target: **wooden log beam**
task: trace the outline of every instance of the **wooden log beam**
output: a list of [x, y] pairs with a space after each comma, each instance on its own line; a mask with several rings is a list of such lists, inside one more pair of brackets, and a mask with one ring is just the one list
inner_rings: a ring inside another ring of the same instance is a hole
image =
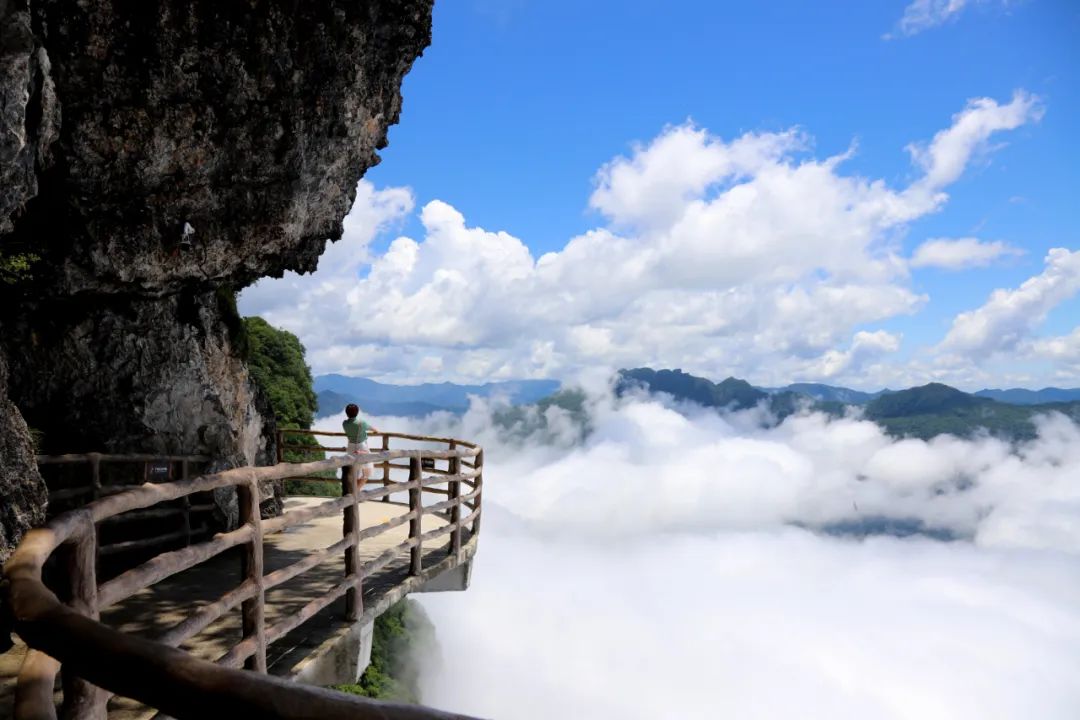
[[232, 532], [217, 535], [208, 541], [159, 555], [137, 567], [127, 571], [100, 586], [98, 590], [98, 606], [99, 610], [110, 606], [163, 579], [194, 566], [226, 550], [251, 540], [254, 530], [250, 525], [243, 525]]
[[[28, 642], [41, 647], [41, 654], [54, 655], [90, 681], [181, 720], [211, 717], [342, 720], [470, 720], [466, 717], [419, 706], [383, 702], [296, 683], [286, 679], [220, 667], [182, 651], [119, 632], [77, 614], [57, 602], [54, 596], [41, 586], [20, 594], [18, 632]], [[47, 689], [49, 705], [52, 701], [52, 687], [39, 664], [56, 662], [47, 656], [32, 664], [42, 679], [33, 684], [40, 692]], [[43, 714], [26, 716], [52, 718], [56, 715]], [[21, 693], [26, 698], [27, 686]]]
[[263, 540], [260, 507], [261, 498], [257, 481], [253, 478], [247, 483], [237, 486], [240, 516], [240, 522], [246, 527], [250, 528], [250, 539], [244, 546], [244, 553], [242, 557], [242, 571], [246, 582], [256, 584], [254, 596], [241, 603], [242, 627], [242, 635], [245, 640], [254, 639], [255, 651], [245, 662], [246, 669], [265, 674], [267, 670], [266, 650], [267, 646], [265, 616], [265, 594], [263, 586], [264, 563], [263, 558]]
[[[185, 546], [190, 546], [192, 536], [191, 513], [191, 496], [186, 494], [181, 499], [181, 509], [183, 513], [182, 518]], [[187, 482], [190, 477], [189, 473], [190, 469], [188, 460], [181, 461], [181, 482]]]
[[396, 492], [407, 492], [409, 486], [407, 482], [392, 483], [388, 486], [380, 488], [369, 488], [360, 492], [359, 496], [361, 502], [375, 500], [383, 497], [383, 502], [389, 502], [389, 496]]
[[[70, 595], [69, 606], [76, 612], [93, 620], [99, 619], [96, 573], [97, 553], [97, 535], [95, 526], [87, 519], [81, 533], [70, 543], [63, 546]], [[105, 720], [107, 697], [103, 692], [66, 666], [62, 666], [64, 697], [62, 717], [83, 720]]]
[[[456, 558], [460, 556], [462, 543], [461, 536], [460, 510], [461, 506], [461, 481], [456, 479], [450, 481], [449, 488], [450, 517], [451, 524], [453, 528], [448, 554]], [[461, 458], [451, 458], [449, 462], [449, 476], [460, 477], [461, 469]], [[456, 445], [452, 442], [449, 449], [455, 449]]]
[[270, 535], [291, 527], [317, 519], [339, 514], [354, 501], [351, 497], [341, 497], [327, 500], [317, 505], [287, 511], [278, 517], [269, 519], [263, 522], [263, 535]]
[[362, 569], [365, 576], [370, 576], [378, 571], [400, 556], [402, 552], [416, 546], [418, 539], [414, 538], [410, 538], [395, 546], [385, 551], [372, 560], [363, 563]]
[[[429, 514], [448, 510], [452, 511], [455, 507], [460, 508], [461, 504], [478, 497], [480, 491], [474, 491], [464, 495], [459, 495], [458, 497], [445, 501], [425, 506], [425, 514]], [[451, 517], [455, 517], [455, 513], [451, 512]]]
[[[390, 486], [390, 462], [385, 462], [381, 466], [383, 472], [382, 479], [382, 483], [384, 487]], [[382, 434], [382, 448], [383, 452], [388, 452], [390, 448], [390, 434]], [[389, 493], [382, 496], [382, 502], [390, 502], [390, 495]]]
[[421, 458], [417, 455], [410, 458], [410, 482], [409, 497], [410, 519], [410, 539], [417, 541], [411, 549], [410, 562], [410, 575], [415, 576], [420, 574], [422, 570], [422, 549], [420, 540], [423, 509], [421, 501]]
[[480, 519], [479, 514], [482, 497], [483, 472], [484, 456], [482, 448], [475, 458], [475, 483], [476, 493], [475, 508], [470, 517], [476, 516], [472, 524], [472, 534], [475, 535], [479, 533], [480, 527]]
[[344, 552], [344, 572], [346, 579], [350, 582], [346, 595], [345, 619], [350, 622], [355, 622], [362, 612], [362, 596], [360, 591], [359, 558], [359, 543], [358, 538], [359, 526], [357, 484], [358, 467], [350, 464], [343, 469], [342, 480], [342, 499], [349, 501], [343, 511], [343, 536], [349, 543]]
[[335, 586], [325, 593], [307, 603], [299, 610], [286, 616], [267, 629], [267, 639], [272, 642], [284, 637], [287, 633], [298, 627], [319, 612], [350, 591], [355, 588], [356, 577], [346, 577], [343, 581]]
[[[99, 555], [110, 555], [118, 553], [155, 547], [180, 540], [185, 537], [185, 531], [182, 529], [169, 533], [136, 540], [118, 542], [100, 546]], [[191, 532], [201, 533], [209, 529], [206, 525], [202, 525]]]
[[264, 590], [268, 591], [284, 583], [326, 561], [331, 558], [339, 555], [349, 548], [352, 542], [350, 538], [344, 538], [331, 546], [320, 550], [311, 552], [303, 559], [265, 575], [263, 579]]
[[411, 513], [406, 512], [396, 517], [377, 525], [364, 529], [358, 533], [358, 541], [361, 542], [384, 533], [393, 528], [403, 524], [412, 520]]
[[244, 601], [254, 597], [258, 590], [258, 584], [250, 581], [246, 581], [239, 586], [228, 592], [216, 601], [204, 605], [197, 611], [189, 615], [181, 622], [175, 625], [157, 637], [157, 641], [171, 647], [176, 647], [208, 627], [215, 621]]
[[[282, 463], [270, 468], [245, 468], [157, 485], [101, 488], [101, 493], [116, 491], [78, 511], [63, 513], [43, 528], [29, 532], [6, 566], [16, 630], [34, 648], [60, 658], [74, 676], [153, 706], [175, 717], [203, 717], [208, 706], [218, 709], [236, 703], [233, 714], [305, 718], [317, 707], [307, 689], [254, 675], [235, 674], [162, 645], [122, 635], [59, 604], [41, 582], [41, 566], [60, 545], [82, 535], [82, 529], [125, 512], [144, 510], [155, 504], [222, 487], [239, 486], [244, 514], [254, 520], [253, 537], [248, 542], [247, 581], [214, 602], [204, 606], [161, 637], [177, 644], [208, 626], [238, 603], [249, 607], [264, 594], [262, 567], [254, 574], [251, 569], [261, 563], [261, 543], [254, 536], [260, 528], [256, 482], [330, 470], [361, 462], [383, 463], [385, 486], [371, 493], [353, 490], [352, 505], [377, 493], [386, 500], [395, 489], [389, 482], [392, 460], [409, 457], [409, 512], [384, 524], [361, 531], [354, 522], [350, 535], [357, 540], [350, 544], [346, 538], [328, 550], [354, 549], [361, 538], [375, 535], [409, 521], [411, 537], [367, 564], [353, 563], [352, 573], [331, 593], [337, 597], [357, 589], [360, 573], [388, 563], [410, 549], [409, 571], [414, 577], [422, 574], [422, 550], [424, 542], [458, 530], [466, 523], [479, 524], [482, 451], [472, 443], [403, 434], [383, 434], [384, 452], [290, 465]], [[422, 533], [423, 492], [445, 492], [428, 486], [462, 482], [474, 486], [460, 467], [477, 468], [474, 492], [466, 496], [453, 493], [460, 519], [460, 506], [473, 497], [476, 505], [468, 518]], [[317, 714], [326, 718], [428, 718], [444, 716], [422, 708], [402, 708], [403, 713], [385, 714], [386, 706], [373, 706], [331, 692], [334, 701]], [[265, 620], [255, 621], [245, 612], [245, 630], [257, 629], [231, 652], [237, 658], [253, 657], [250, 665], [257, 668], [267, 642]], [[298, 626], [332, 601], [322, 596], [276, 629], [283, 634]], [[452, 445], [449, 450], [388, 450], [391, 437]], [[207, 460], [200, 456], [171, 456], [137, 455], [115, 457], [116, 462]], [[451, 467], [423, 477], [421, 458], [451, 460]], [[122, 585], [106, 583], [99, 590], [98, 604], [107, 603]], [[240, 679], [268, 681], [254, 692], [244, 693]], [[91, 462], [88, 455], [42, 459], [48, 462]], [[142, 568], [147, 585], [164, 567], [149, 564]], [[269, 702], [266, 691], [273, 686], [283, 688], [284, 695]], [[289, 520], [302, 521], [323, 515], [319, 512], [292, 515]], [[32, 677], [20, 691], [24, 697], [35, 696]], [[181, 561], [184, 557], [167, 552], [158, 558]], [[101, 461], [112, 461], [114, 456], [101, 455]], [[305, 695], [304, 702], [293, 703], [298, 695]], [[30, 661], [27, 672], [35, 670], [35, 661]], [[213, 547], [220, 537], [203, 544]], [[280, 712], [286, 705], [296, 712]], [[335, 701], [348, 698], [344, 707]], [[187, 513], [194, 510], [187, 499]], [[51, 682], [47, 702], [51, 705]]]

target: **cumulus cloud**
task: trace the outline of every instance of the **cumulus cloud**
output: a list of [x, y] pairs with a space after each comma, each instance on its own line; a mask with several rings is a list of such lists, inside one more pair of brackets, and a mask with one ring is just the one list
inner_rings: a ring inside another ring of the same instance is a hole
[[[868, 357], [890, 352], [895, 343], [870, 343], [880, 330], [874, 324], [918, 311], [928, 299], [911, 288], [908, 263], [900, 254], [897, 240], [910, 222], [940, 209], [947, 200], [946, 189], [995, 134], [1038, 119], [1038, 102], [1023, 92], [1006, 103], [975, 99], [926, 144], [909, 147], [918, 175], [907, 187], [893, 188], [884, 181], [844, 171], [852, 151], [817, 159], [809, 136], [798, 129], [723, 139], [690, 123], [666, 128], [659, 136], [599, 169], [589, 204], [606, 218], [605, 224], [569, 240], [562, 249], [536, 257], [522, 239], [505, 232], [476, 227], [456, 208], [435, 199], [420, 210], [421, 237], [397, 237], [384, 253], [366, 256], [373, 229], [393, 223], [411, 208], [412, 196], [402, 188], [378, 191], [361, 181], [355, 213], [370, 224], [347, 231], [339, 248], [357, 247], [365, 264], [341, 257], [308, 279], [265, 280], [241, 296], [241, 308], [302, 335], [316, 372], [337, 371], [396, 379], [434, 379], [433, 367], [440, 379], [564, 376], [598, 364], [680, 366], [706, 375], [753, 374], [757, 382], [779, 382], [794, 375], [854, 379]], [[280, 286], [307, 283], [302, 301]]]
[[1015, 349], [1027, 340], [1055, 306], [1080, 292], [1080, 251], [1070, 251], [1064, 248], [1050, 249], [1045, 259], [1045, 268], [1042, 273], [1030, 278], [1014, 289], [996, 289], [983, 306], [957, 316], [940, 346], [943, 352], [965, 356], [980, 356]]
[[317, 271], [306, 276], [287, 271], [282, 278], [264, 278], [243, 291], [240, 301], [243, 311], [248, 314], [279, 318], [291, 327], [302, 326], [305, 316], [311, 315], [320, 323], [340, 323], [343, 319], [332, 311], [333, 306], [343, 304], [345, 295], [358, 280], [361, 269], [371, 261], [369, 246], [377, 235], [405, 217], [413, 210], [415, 202], [411, 192], [405, 188], [376, 189], [371, 183], [360, 181], [357, 186], [354, 204], [344, 219], [342, 239], [327, 245], [319, 260]]
[[828, 378], [833, 377], [844, 371], [848, 371], [870, 360], [886, 354], [896, 352], [900, 348], [901, 336], [880, 330], [875, 332], [860, 331], [856, 333], [849, 349], [843, 351], [831, 350], [825, 353], [818, 366], [812, 368], [810, 374], [815, 377]]
[[1016, 128], [1024, 124], [1040, 120], [1044, 111], [1039, 98], [1023, 91], [1017, 91], [1010, 102], [1003, 105], [990, 98], [972, 99], [961, 113], [954, 115], [952, 125], [936, 134], [928, 145], [913, 143], [907, 147], [914, 161], [925, 173], [908, 191], [914, 194], [924, 193], [931, 195], [960, 177], [973, 155], [986, 150], [989, 138], [995, 133]]
[[971, 237], [957, 239], [939, 238], [928, 240], [918, 246], [912, 256], [910, 263], [912, 267], [935, 267], [950, 270], [957, 270], [976, 267], [984, 267], [1003, 257], [1021, 255], [1022, 251], [1001, 241], [984, 242]]
[[[485, 717], [708, 718], [869, 717], [902, 720], [978, 718], [1072, 718], [1080, 700], [1075, 678], [1080, 669], [1080, 485], [1080, 428], [1058, 415], [1043, 419], [1037, 440], [1015, 446], [992, 438], [894, 441], [866, 420], [806, 414], [762, 430], [753, 411], [724, 415], [640, 397], [619, 400], [597, 393], [588, 400], [593, 432], [582, 442], [570, 415], [552, 407], [545, 415], [545, 431], [523, 437], [492, 421], [494, 407], [478, 402], [464, 417], [377, 421], [381, 426], [477, 438], [485, 444], [485, 523], [469, 592], [420, 596], [436, 625], [443, 658], [425, 670], [424, 702]], [[882, 531], [892, 528], [920, 529], [924, 534], [901, 539]], [[926, 534], [956, 538], [946, 543]]]
[[1080, 371], [1080, 327], [1076, 327], [1070, 334], [1062, 336], [1038, 339], [1032, 343], [1032, 354], [1037, 357], [1050, 360], [1060, 364], [1074, 372]]
[[[964, 10], [975, 5], [985, 3], [989, 0], [914, 0], [906, 6], [903, 14], [897, 25], [897, 33], [901, 36], [911, 36], [928, 29], [936, 27], [956, 20]], [[1000, 5], [1008, 5], [1008, 0], [998, 0]], [[896, 36], [888, 33], [885, 38], [890, 39]]]

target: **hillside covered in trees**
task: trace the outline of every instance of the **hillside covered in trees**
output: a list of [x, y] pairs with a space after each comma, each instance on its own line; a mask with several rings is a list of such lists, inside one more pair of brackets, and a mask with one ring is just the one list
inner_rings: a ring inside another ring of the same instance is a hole
[[[678, 400], [693, 402], [706, 407], [728, 410], [744, 410], [760, 405], [769, 410], [778, 422], [801, 407], [837, 415], [858, 410], [864, 418], [874, 421], [892, 435], [927, 439], [942, 434], [966, 437], [983, 432], [1010, 440], [1026, 440], [1036, 436], [1036, 416], [1057, 412], [1080, 422], [1080, 401], [1013, 404], [977, 394], [966, 393], [938, 382], [903, 390], [868, 393], [822, 385], [807, 384], [808, 392], [798, 392], [795, 385], [772, 391], [752, 386], [748, 382], [730, 377], [718, 383], [677, 370], [654, 370], [649, 367], [619, 371], [616, 388], [619, 393], [630, 392], [637, 388], [654, 393], [665, 393]], [[838, 398], [846, 395], [852, 399], [848, 403], [820, 397]]]

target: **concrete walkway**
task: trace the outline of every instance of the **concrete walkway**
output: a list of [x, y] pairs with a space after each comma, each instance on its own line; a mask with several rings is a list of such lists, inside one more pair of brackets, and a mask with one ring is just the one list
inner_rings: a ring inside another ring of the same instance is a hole
[[[241, 579], [240, 547], [232, 549], [196, 567], [169, 578], [102, 612], [102, 622], [127, 633], [152, 638], [181, 621], [204, 604], [216, 600], [225, 592], [237, 586]], [[270, 673], [287, 676], [295, 672], [299, 664], [330, 637], [349, 628], [344, 619], [344, 598], [339, 600], [268, 648], [268, 664]], [[336, 515], [300, 525], [264, 538], [264, 561], [266, 574], [298, 561], [311, 551], [329, 547], [342, 538], [342, 516]], [[265, 612], [268, 627], [339, 584], [344, 576], [344, 560], [340, 557], [330, 559], [282, 585], [267, 592]], [[181, 646], [198, 657], [214, 661], [241, 639], [239, 607]], [[409, 553], [406, 549], [384, 569], [363, 580], [364, 608], [375, 608], [402, 593], [396, 591], [408, 577]], [[10, 717], [14, 677], [26, 648], [20, 646], [0, 657], [0, 718]], [[361, 564], [408, 539], [408, 522], [361, 543]], [[360, 504], [360, 529], [371, 527], [408, 512], [408, 507], [379, 501]], [[433, 568], [445, 560], [449, 541], [448, 535], [424, 546], [423, 569]], [[131, 718], [149, 716], [146, 709], [131, 701], [117, 698], [110, 703], [110, 718]], [[293, 497], [286, 501], [286, 510], [317, 504], [326, 499]], [[421, 533], [447, 524], [440, 517], [425, 514]]]

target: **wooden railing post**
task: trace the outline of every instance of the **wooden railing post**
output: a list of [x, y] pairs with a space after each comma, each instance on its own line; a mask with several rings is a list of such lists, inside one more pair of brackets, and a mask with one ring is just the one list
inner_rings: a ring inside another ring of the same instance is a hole
[[88, 456], [91, 467], [91, 496], [92, 500], [96, 500], [100, 495], [102, 489], [100, 471], [101, 457], [101, 453], [89, 453]]
[[[482, 504], [483, 460], [484, 454], [482, 448], [475, 458], [474, 464], [476, 473], [475, 486], [477, 493], [473, 504], [475, 509], [479, 510]], [[472, 535], [474, 536], [479, 533], [481, 517], [478, 515], [473, 523], [472, 530]]]
[[[184, 543], [185, 547], [190, 546], [191, 542], [191, 506], [190, 495], [184, 495], [181, 500], [182, 516], [182, 528], [184, 535]], [[186, 482], [189, 478], [189, 461], [185, 459], [181, 461], [181, 480]]]
[[[450, 480], [448, 491], [450, 499], [455, 501], [450, 510], [450, 521], [452, 525], [450, 546], [448, 554], [456, 558], [461, 554], [461, 503], [460, 499], [461, 489], [461, 479]], [[454, 457], [449, 460], [449, 471], [453, 477], [460, 475], [461, 467], [461, 461], [459, 457]], [[456, 450], [456, 443], [452, 441], [448, 444], [450, 450]]]
[[345, 580], [353, 580], [353, 585], [346, 592], [346, 602], [345, 619], [351, 622], [357, 621], [362, 613], [362, 598], [359, 573], [360, 564], [359, 557], [359, 543], [357, 539], [359, 530], [357, 487], [357, 464], [344, 466], [342, 476], [342, 497], [352, 497], [352, 502], [343, 509], [343, 537], [350, 540], [352, 544], [344, 550], [345, 572]]
[[284, 435], [281, 429], [277, 429], [275, 433], [276, 445], [275, 451], [276, 453], [276, 461], [278, 465], [283, 462], [283, 447]]
[[[390, 483], [390, 461], [385, 461], [383, 465], [383, 472], [382, 483], [384, 487], [388, 486]], [[390, 442], [390, 438], [389, 434], [385, 433], [382, 436], [382, 449], [384, 452], [389, 450]], [[383, 496], [382, 501], [388, 503], [389, 503], [391, 499], [389, 494]]]
[[237, 486], [241, 526], [249, 523], [252, 527], [251, 541], [245, 544], [242, 567], [245, 582], [255, 583], [256, 593], [251, 599], [243, 601], [241, 608], [242, 616], [242, 639], [255, 638], [255, 653], [245, 661], [245, 668], [267, 673], [265, 626], [265, 591], [263, 581], [264, 567], [262, 530], [260, 508], [260, 496], [258, 483], [253, 477], [246, 482]]
[[[99, 619], [96, 572], [97, 543], [96, 528], [88, 512], [83, 527], [72, 543], [66, 546], [64, 555], [69, 585], [71, 607], [78, 613], [95, 620]], [[106, 713], [107, 694], [87, 681], [74, 675], [66, 667], [62, 666], [64, 701], [62, 717], [83, 720], [104, 720]]]
[[420, 574], [422, 570], [421, 522], [422, 518], [421, 486], [422, 474], [422, 466], [419, 453], [415, 453], [410, 458], [409, 500], [410, 514], [410, 533], [409, 537], [415, 541], [411, 548], [410, 557], [410, 575], [415, 576]]

